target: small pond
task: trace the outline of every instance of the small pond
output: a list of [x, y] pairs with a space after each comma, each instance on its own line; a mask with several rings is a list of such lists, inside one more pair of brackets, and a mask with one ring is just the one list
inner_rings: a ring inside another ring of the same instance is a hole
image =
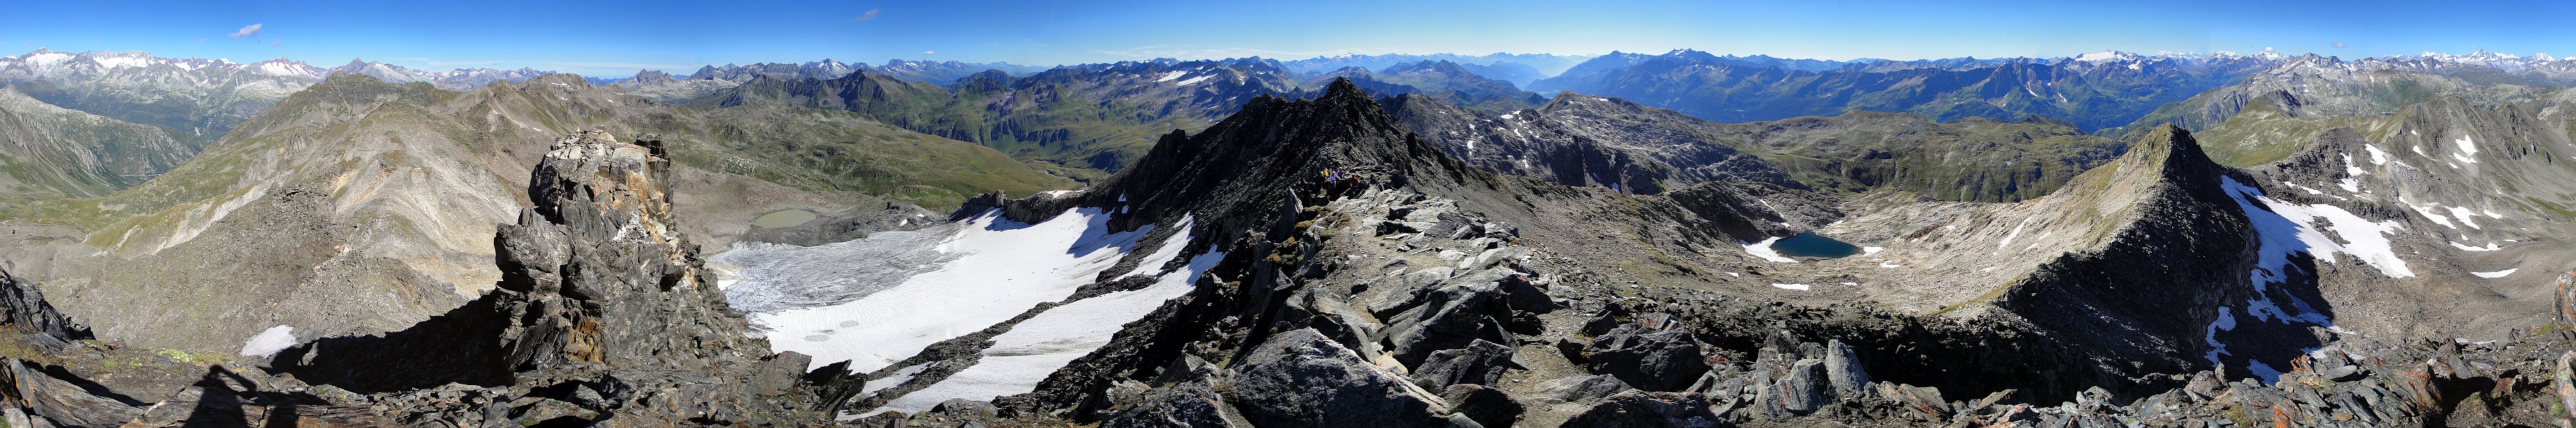
[[1781, 239], [1771, 244], [1770, 248], [1782, 255], [1795, 258], [1837, 258], [1850, 256], [1858, 253], [1862, 250], [1857, 246], [1810, 232], [1805, 232], [1792, 237]]

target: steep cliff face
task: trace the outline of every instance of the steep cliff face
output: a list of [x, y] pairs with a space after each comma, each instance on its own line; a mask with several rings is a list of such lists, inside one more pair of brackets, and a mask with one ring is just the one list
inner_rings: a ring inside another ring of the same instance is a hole
[[329, 338], [282, 352], [278, 369], [315, 383], [380, 394], [378, 400], [401, 402], [410, 418], [482, 418], [476, 405], [403, 400], [453, 389], [504, 391], [495, 401], [518, 407], [543, 407], [550, 400], [582, 409], [577, 415], [517, 420], [531, 424], [562, 419], [641, 425], [733, 423], [784, 424], [825, 420], [856, 383], [843, 381], [834, 367], [807, 375], [808, 357], [792, 353], [771, 355], [765, 340], [746, 336], [748, 325], [723, 299], [691, 245], [671, 225], [668, 179], [669, 161], [658, 138], [648, 137], [629, 145], [603, 133], [587, 131], [558, 142], [537, 169], [529, 186], [537, 207], [523, 211], [517, 224], [503, 226], [495, 242], [505, 274], [498, 288], [477, 301], [408, 329], [379, 336]]

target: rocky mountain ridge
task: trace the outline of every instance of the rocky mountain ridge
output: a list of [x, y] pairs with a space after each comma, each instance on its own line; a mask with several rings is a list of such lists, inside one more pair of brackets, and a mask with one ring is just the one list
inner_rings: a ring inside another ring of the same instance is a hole
[[[1225, 253], [1193, 291], [1128, 324], [1106, 346], [1055, 371], [1030, 394], [998, 398], [992, 411], [946, 404], [922, 414], [877, 414], [862, 425], [1044, 417], [1115, 426], [1307, 426], [1366, 420], [1378, 425], [1748, 426], [1978, 424], [2022, 422], [2197, 424], [2538, 420], [2548, 400], [2535, 373], [2564, 342], [2538, 340], [2495, 348], [2371, 343], [2357, 335], [2310, 336], [2312, 330], [2273, 330], [2220, 322], [2228, 310], [2251, 313], [2258, 301], [2290, 302], [2300, 280], [2267, 289], [2245, 274], [2270, 269], [2257, 254], [2261, 231], [2237, 186], [2266, 186], [2253, 175], [2209, 161], [2186, 131], [2169, 128], [2048, 196], [2014, 204], [1826, 202], [1848, 211], [1769, 212], [1749, 199], [1637, 197], [1487, 173], [1437, 154], [1347, 81], [1312, 101], [1255, 100], [1242, 113], [1199, 134], [1174, 133], [1133, 167], [1088, 192], [994, 203], [990, 208], [1025, 221], [1067, 207], [1122, 206], [1110, 229], [1192, 216]], [[1784, 236], [1800, 228], [1887, 248], [1855, 260], [1770, 261], [1689, 241]], [[2249, 345], [2297, 338], [2341, 345], [2320, 347], [2388, 357], [2319, 357]], [[2103, 273], [2172, 254], [2219, 254], [2164, 270]], [[1795, 223], [1739, 231], [1709, 226], [1749, 212]], [[2227, 382], [2262, 361], [2289, 368], [2277, 383]], [[1712, 259], [1716, 262], [1631, 254], [1639, 248]], [[1624, 263], [1649, 259], [1668, 264], [1659, 273]], [[1974, 254], [1965, 246], [2010, 250], [1999, 259]], [[2234, 352], [2217, 364], [2199, 358], [2213, 348]], [[2442, 364], [2407, 366], [2415, 355], [2431, 355]], [[1607, 229], [1641, 236], [1593, 241]], [[1998, 284], [1934, 291], [1929, 284]], [[1933, 301], [1929, 306], [1850, 302]], [[2177, 291], [2165, 283], [2212, 284]]]

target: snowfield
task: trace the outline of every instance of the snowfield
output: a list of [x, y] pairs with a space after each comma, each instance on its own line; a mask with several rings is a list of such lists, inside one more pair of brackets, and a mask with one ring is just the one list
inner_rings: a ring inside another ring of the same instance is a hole
[[294, 327], [285, 325], [277, 325], [247, 340], [238, 354], [246, 356], [263, 357], [269, 357], [297, 344], [297, 340], [293, 335]]
[[[1151, 253], [1134, 254], [1140, 240], [1153, 231], [1151, 224], [1131, 231], [1110, 231], [1106, 208], [1078, 208], [1036, 224], [1013, 222], [993, 210], [965, 221], [922, 230], [882, 232], [859, 240], [809, 247], [747, 243], [712, 258], [740, 277], [726, 288], [728, 299], [749, 313], [756, 326], [766, 330], [775, 350], [813, 354], [815, 367], [850, 359], [853, 372], [873, 372], [918, 354], [930, 344], [993, 328], [1042, 304], [1063, 301], [1128, 256], [1139, 256], [1131, 275], [1152, 279], [1144, 288], [1104, 293], [1050, 307], [990, 338], [993, 343], [974, 364], [870, 411], [918, 413], [952, 398], [983, 400], [1033, 391], [1039, 382], [1074, 360], [1102, 348], [1129, 323], [1194, 290], [1199, 277], [1223, 259], [1225, 253], [1212, 246], [1176, 265], [1190, 249], [1195, 216], [1184, 216]], [[871, 395], [905, 383], [918, 383], [926, 365], [913, 365], [869, 383]]]
[[[977, 363], [931, 386], [900, 397], [873, 411], [923, 412], [948, 399], [989, 400], [1001, 396], [1032, 392], [1044, 378], [1075, 360], [1106, 346], [1117, 332], [1174, 299], [1192, 292], [1198, 277], [1221, 261], [1225, 254], [1210, 248], [1184, 265], [1155, 275], [1154, 284], [1142, 289], [1109, 293], [1051, 308], [992, 338], [994, 344]], [[1167, 240], [1164, 247], [1138, 265], [1142, 269], [1156, 269], [1189, 243], [1187, 233], [1177, 233]]]
[[[2246, 214], [2257, 230], [2260, 241], [2261, 260], [2253, 278], [2257, 285], [2287, 281], [2288, 256], [2293, 253], [2307, 253], [2322, 262], [2339, 262], [2336, 253], [2343, 253], [2368, 264], [2390, 278], [2402, 278], [2415, 276], [2406, 263], [2395, 255], [2387, 235], [2404, 227], [2396, 221], [2370, 221], [2336, 206], [2325, 204], [2301, 205], [2268, 198], [2258, 189], [2243, 185], [2228, 177], [2222, 177], [2224, 187]], [[2327, 236], [2325, 230], [2333, 230], [2341, 242]]]
[[[775, 350], [812, 354], [814, 367], [849, 359], [854, 372], [871, 372], [912, 356], [932, 343], [979, 331], [1022, 314], [1038, 304], [1063, 300], [1132, 251], [1152, 226], [1121, 232], [1108, 231], [1109, 216], [1101, 208], [1078, 208], [1033, 225], [1001, 218], [997, 209], [952, 226], [909, 233], [889, 232], [838, 244], [813, 247], [741, 247], [716, 257], [719, 261], [740, 267], [745, 277], [727, 289], [729, 300], [750, 302], [741, 306], [765, 308], [766, 312], [747, 311], [755, 324], [767, 330]], [[846, 301], [800, 302], [787, 289], [841, 287], [820, 296]], [[862, 276], [867, 278], [838, 284], [825, 279], [840, 276]]]

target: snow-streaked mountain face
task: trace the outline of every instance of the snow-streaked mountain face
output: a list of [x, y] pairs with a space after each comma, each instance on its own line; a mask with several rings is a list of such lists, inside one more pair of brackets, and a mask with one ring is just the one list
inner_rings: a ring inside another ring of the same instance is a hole
[[511, 70], [501, 70], [485, 68], [458, 69], [446, 71], [428, 71], [412, 69], [390, 64], [353, 60], [349, 64], [327, 70], [325, 74], [355, 74], [368, 76], [394, 83], [427, 82], [440, 89], [454, 91], [466, 91], [496, 82], [521, 83], [540, 77], [557, 73], [526, 68]]
[[166, 58], [139, 51], [69, 53], [41, 49], [21, 55], [0, 57], [0, 85], [15, 86], [28, 95], [51, 104], [121, 120], [160, 127], [185, 140], [210, 141], [220, 138], [234, 126], [263, 111], [275, 103], [334, 74], [359, 74], [394, 83], [428, 82], [445, 90], [468, 90], [501, 81], [516, 83], [555, 73], [524, 68], [515, 70], [465, 69], [446, 71], [422, 71], [389, 64], [353, 60], [349, 65], [326, 69], [287, 57], [241, 64], [228, 59]]
[[126, 121], [161, 127], [181, 139], [210, 142], [274, 103], [321, 80], [325, 70], [292, 60], [280, 59], [244, 64], [222, 59], [177, 59], [156, 57], [144, 52], [93, 52], [74, 54], [41, 49], [22, 55], [0, 58], [0, 85], [16, 86], [27, 95], [51, 104]]

